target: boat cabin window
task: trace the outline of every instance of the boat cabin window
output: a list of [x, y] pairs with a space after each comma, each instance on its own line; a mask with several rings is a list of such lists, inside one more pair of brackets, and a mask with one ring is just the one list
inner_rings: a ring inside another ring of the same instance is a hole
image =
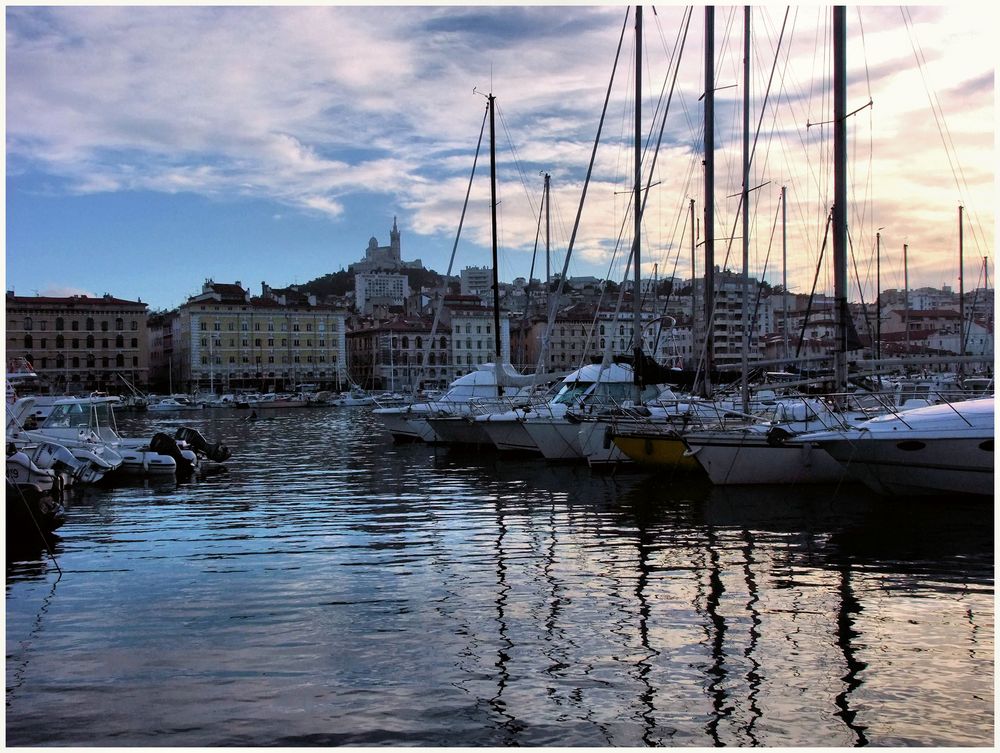
[[572, 404], [578, 400], [593, 386], [594, 382], [572, 382], [563, 384], [552, 403], [567, 404]]

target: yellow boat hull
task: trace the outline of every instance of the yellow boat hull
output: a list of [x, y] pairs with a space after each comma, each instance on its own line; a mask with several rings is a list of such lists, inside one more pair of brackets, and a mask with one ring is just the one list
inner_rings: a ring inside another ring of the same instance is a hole
[[701, 470], [700, 466], [695, 458], [686, 454], [687, 449], [682, 440], [676, 436], [614, 435], [613, 440], [615, 445], [625, 454], [634, 461], [641, 464], [672, 468], [679, 470]]

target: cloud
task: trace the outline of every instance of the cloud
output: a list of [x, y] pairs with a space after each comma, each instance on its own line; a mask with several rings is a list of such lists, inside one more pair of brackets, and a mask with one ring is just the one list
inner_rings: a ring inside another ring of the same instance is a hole
[[70, 285], [55, 283], [49, 283], [42, 289], [38, 291], [38, 295], [52, 297], [67, 297], [76, 295], [80, 295], [90, 297], [97, 297], [94, 293], [88, 290]]
[[[528, 253], [535, 240], [542, 171], [549, 172], [562, 218], [559, 243], [568, 243], [626, 9], [620, 6], [596, 7], [134, 7], [8, 7], [7, 12], [7, 152], [9, 173], [41, 172], [49, 190], [78, 194], [141, 191], [269, 201], [286, 221], [301, 213], [347, 224], [353, 196], [377, 197], [410, 213], [404, 224], [416, 234], [451, 239], [457, 228], [488, 91], [497, 93], [503, 241], [515, 253]], [[958, 12], [912, 7], [913, 31], [905, 31], [899, 8], [862, 7], [849, 11], [851, 102], [855, 108], [872, 96], [875, 106], [852, 118], [852, 145], [872, 148], [873, 156], [852, 168], [860, 195], [878, 189], [882, 224], [907, 225], [906, 202], [920, 221], [937, 222], [936, 203], [952, 208], [951, 174], [914, 60], [913, 40], [920, 42], [930, 87], [938, 92], [949, 130], [955, 135], [970, 191], [963, 199], [992, 198], [991, 153], [993, 115], [991, 42]], [[830, 119], [827, 9], [800, 7], [792, 11], [754, 166], [756, 182], [788, 183], [800, 218], [809, 217], [810, 254], [817, 255], [830, 188], [829, 128], [804, 126]], [[701, 213], [701, 17], [695, 11], [647, 212], [651, 259], [676, 248], [688, 197], [695, 197]], [[630, 27], [626, 31], [616, 86], [576, 242], [581, 265], [608, 265], [629, 205], [631, 126], [628, 122]], [[738, 191], [742, 90], [726, 87], [717, 91], [717, 234], [730, 233], [737, 204], [727, 195]], [[667, 6], [647, 15], [648, 91], [659, 92], [684, 9]], [[755, 107], [761, 102], [784, 10], [755, 6]], [[717, 12], [718, 86], [741, 81], [738, 7]], [[462, 238], [486, 246], [490, 240], [485, 144]], [[770, 229], [771, 206], [761, 207], [761, 227]], [[508, 139], [516, 144], [518, 163], [509, 154]]]

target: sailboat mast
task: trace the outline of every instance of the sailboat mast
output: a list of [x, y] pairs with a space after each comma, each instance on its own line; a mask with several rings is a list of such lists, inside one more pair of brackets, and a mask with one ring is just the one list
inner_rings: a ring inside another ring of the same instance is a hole
[[750, 398], [748, 378], [748, 353], [750, 341], [749, 322], [749, 225], [748, 199], [749, 183], [749, 113], [750, 95], [749, 91], [750, 75], [750, 6], [746, 5], [744, 10], [743, 109], [742, 178], [742, 310], [741, 314], [743, 331], [741, 353], [741, 390], [743, 413], [750, 414]]
[[846, 120], [846, 6], [835, 6], [833, 10], [834, 80], [834, 196], [833, 219], [834, 293], [837, 318], [837, 343], [834, 355], [835, 392], [846, 391], [847, 381], [847, 193], [846, 177], [847, 145]]
[[783, 272], [782, 276], [783, 318], [784, 346], [784, 357], [787, 361], [789, 354], [789, 336], [788, 303], [787, 262], [787, 191], [784, 185], [781, 190], [782, 216], [782, 262]]
[[544, 176], [544, 194], [546, 211], [545, 215], [546, 229], [545, 243], [546, 253], [546, 290], [551, 283], [550, 260], [550, 176], [547, 172]]
[[642, 334], [640, 285], [641, 281], [641, 166], [641, 101], [642, 91], [641, 87], [642, 29], [642, 7], [637, 5], [635, 13], [635, 100], [634, 104], [635, 116], [634, 149], [634, 200], [633, 277], [634, 281], [633, 294], [634, 305], [633, 316], [634, 383], [637, 387], [637, 392], [641, 390]]
[[705, 81], [704, 104], [704, 157], [705, 179], [704, 236], [705, 237], [704, 324], [705, 372], [703, 386], [703, 396], [710, 397], [712, 390], [711, 377], [713, 366], [713, 350], [712, 323], [714, 303], [714, 105], [714, 31], [715, 7], [710, 5], [705, 7], [705, 60], [704, 75]]
[[960, 324], [960, 356], [964, 357], [966, 353], [965, 320], [964, 305], [964, 263], [963, 208], [960, 204], [958, 216], [959, 222], [959, 302]]
[[876, 232], [876, 327], [875, 344], [875, 359], [880, 361], [881, 355], [881, 328], [882, 308], [880, 274], [881, 245], [880, 232]]
[[904, 322], [905, 334], [906, 356], [910, 356], [910, 334], [909, 321], [910, 315], [908, 273], [908, 244], [904, 244], [903, 249], [904, 281]]
[[692, 197], [690, 201], [691, 249], [691, 326], [692, 339], [698, 330], [696, 325], [697, 317], [696, 262], [696, 239], [695, 216], [695, 201]]
[[491, 198], [492, 248], [492, 265], [493, 300], [495, 359], [495, 365], [497, 377], [498, 395], [501, 391], [500, 383], [501, 363], [501, 344], [498, 271], [497, 233], [496, 164], [495, 121], [495, 98], [491, 93], [488, 97], [489, 107], [490, 135]]

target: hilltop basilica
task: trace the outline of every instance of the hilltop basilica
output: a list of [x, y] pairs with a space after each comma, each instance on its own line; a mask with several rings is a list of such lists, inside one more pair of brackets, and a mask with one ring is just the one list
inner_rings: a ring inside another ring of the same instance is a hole
[[349, 271], [356, 274], [378, 271], [400, 271], [410, 269], [422, 269], [423, 265], [420, 259], [409, 262], [401, 260], [400, 234], [395, 216], [390, 234], [390, 244], [386, 246], [379, 246], [377, 240], [374, 236], [370, 238], [364, 260], [349, 265]]

